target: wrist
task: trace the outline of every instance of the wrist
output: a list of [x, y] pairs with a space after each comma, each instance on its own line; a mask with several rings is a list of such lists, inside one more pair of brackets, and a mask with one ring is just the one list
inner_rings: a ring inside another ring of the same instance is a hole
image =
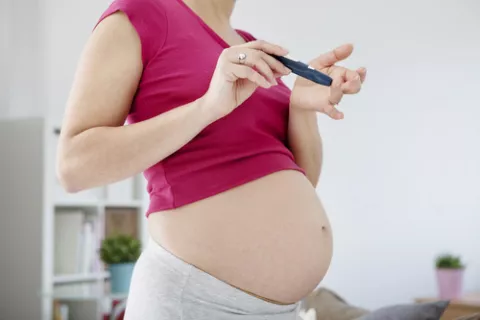
[[222, 117], [215, 109], [216, 108], [212, 108], [212, 105], [205, 96], [202, 96], [202, 97], [198, 99], [194, 102], [195, 108], [198, 112], [199, 114], [199, 118], [203, 120], [202, 121], [206, 122], [206, 125], [209, 125], [214, 122], [218, 120]]
[[304, 107], [300, 104], [290, 101], [289, 108], [291, 113], [308, 114], [316, 113], [318, 111], [314, 110], [308, 109]]

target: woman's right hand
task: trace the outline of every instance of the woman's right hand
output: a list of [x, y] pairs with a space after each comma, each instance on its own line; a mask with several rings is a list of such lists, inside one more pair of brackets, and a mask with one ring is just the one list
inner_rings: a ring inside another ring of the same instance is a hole
[[240, 105], [252, 95], [259, 86], [267, 89], [278, 84], [276, 79], [284, 75], [288, 75], [291, 71], [270, 54], [281, 56], [288, 54], [287, 50], [279, 46], [264, 41], [258, 40], [235, 46], [225, 49], [220, 56], [208, 90], [202, 99], [206, 108], [214, 114], [217, 119], [227, 115]]

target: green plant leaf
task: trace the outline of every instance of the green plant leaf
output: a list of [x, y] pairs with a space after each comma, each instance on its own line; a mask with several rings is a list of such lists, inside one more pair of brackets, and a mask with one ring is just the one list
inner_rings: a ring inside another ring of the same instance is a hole
[[447, 254], [442, 254], [437, 257], [435, 261], [435, 264], [437, 268], [442, 269], [460, 269], [464, 268], [464, 265], [459, 256], [456, 256], [452, 254], [446, 253]]
[[140, 256], [141, 252], [141, 244], [139, 240], [127, 235], [115, 235], [110, 237], [103, 240], [101, 245], [100, 252], [100, 257], [103, 262], [107, 264], [132, 263], [136, 262]]

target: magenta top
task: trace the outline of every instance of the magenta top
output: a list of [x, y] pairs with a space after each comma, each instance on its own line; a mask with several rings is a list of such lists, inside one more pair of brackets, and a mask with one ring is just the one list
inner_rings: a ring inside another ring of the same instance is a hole
[[[178, 207], [209, 197], [280, 170], [296, 170], [305, 173], [295, 162], [287, 141], [290, 89], [280, 80], [279, 85], [268, 89], [259, 88], [249, 99], [231, 113], [208, 126], [192, 140], [172, 155], [145, 170], [150, 203], [147, 214]], [[181, 0], [115, 0], [103, 14], [98, 22], [116, 11], [123, 11], [129, 18], [140, 38], [142, 46], [143, 74], [127, 119], [128, 124], [140, 122], [196, 100], [206, 93], [219, 56], [228, 45]], [[251, 34], [238, 30], [239, 34], [247, 41], [255, 40]]]

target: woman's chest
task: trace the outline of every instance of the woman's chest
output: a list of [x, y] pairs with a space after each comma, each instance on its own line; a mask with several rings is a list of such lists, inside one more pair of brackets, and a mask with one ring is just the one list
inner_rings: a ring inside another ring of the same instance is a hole
[[[135, 118], [140, 121], [160, 114], [199, 99], [208, 91], [212, 77], [217, 67], [219, 58], [223, 51], [228, 49], [220, 44], [217, 39], [204, 32], [191, 32], [187, 31], [176, 34], [174, 38], [169, 38], [160, 52], [145, 69], [136, 99]], [[279, 85], [268, 89], [258, 88], [249, 99], [236, 109], [233, 113], [208, 127], [204, 133], [212, 133], [223, 134], [227, 131], [231, 132], [233, 128], [238, 132], [259, 131], [263, 130], [279, 138], [284, 139], [286, 133], [289, 107], [290, 89], [279, 80]]]

